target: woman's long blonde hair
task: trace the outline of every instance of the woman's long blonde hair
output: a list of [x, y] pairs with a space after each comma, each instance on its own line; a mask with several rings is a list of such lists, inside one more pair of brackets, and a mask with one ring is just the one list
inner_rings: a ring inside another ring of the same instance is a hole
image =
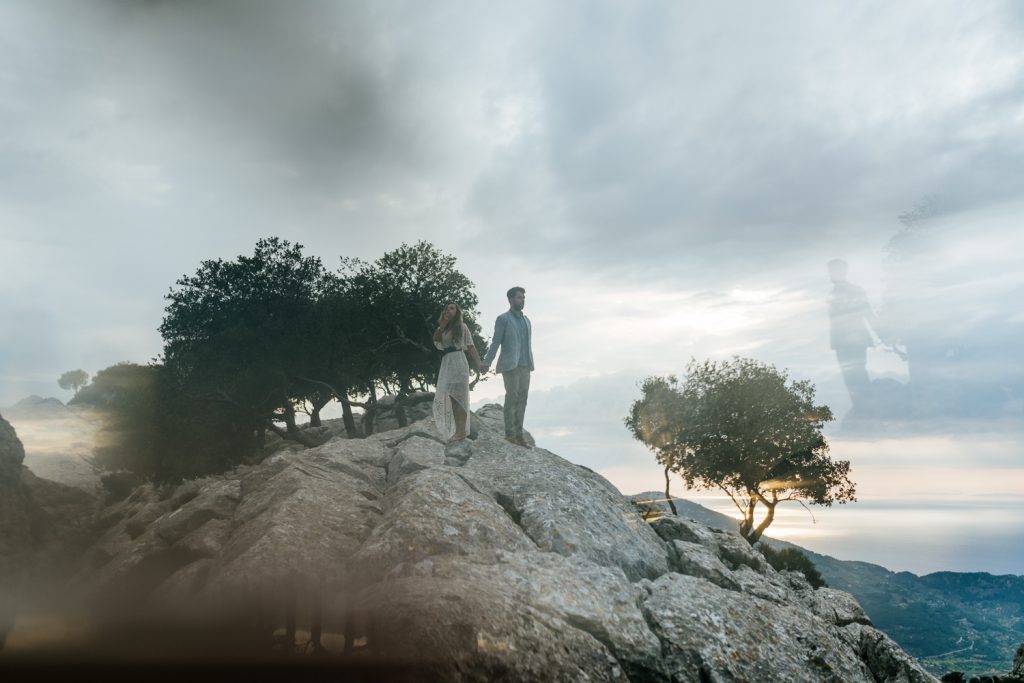
[[444, 315], [449, 306], [454, 305], [456, 312], [452, 317], [447, 326], [442, 328], [442, 334], [445, 332], [450, 332], [454, 340], [457, 333], [461, 333], [461, 328], [464, 321], [462, 309], [454, 302], [447, 302], [443, 308], [438, 319], [438, 326], [442, 327], [444, 320]]

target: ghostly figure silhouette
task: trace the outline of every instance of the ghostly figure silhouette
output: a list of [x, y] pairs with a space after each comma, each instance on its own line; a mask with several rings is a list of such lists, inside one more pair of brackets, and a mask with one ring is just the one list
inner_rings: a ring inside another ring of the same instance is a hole
[[871, 332], [877, 330], [876, 316], [862, 288], [847, 281], [847, 263], [841, 259], [833, 259], [827, 263], [829, 275], [833, 285], [828, 302], [830, 326], [830, 344], [836, 355], [855, 412], [863, 414], [869, 412], [871, 404], [871, 383], [866, 370], [866, 349], [875, 345]]

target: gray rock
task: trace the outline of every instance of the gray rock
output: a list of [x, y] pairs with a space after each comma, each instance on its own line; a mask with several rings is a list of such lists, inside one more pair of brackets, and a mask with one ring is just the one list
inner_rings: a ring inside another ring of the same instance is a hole
[[176, 509], [161, 516], [154, 524], [153, 532], [164, 541], [172, 544], [214, 519], [230, 519], [241, 499], [241, 483], [237, 480], [218, 481], [214, 480], [201, 487], [197, 496]]
[[[356, 635], [366, 637], [369, 654], [389, 660], [414, 661], [424, 673], [424, 680], [461, 681], [629, 681], [627, 671], [659, 671], [659, 645], [647, 629], [622, 572], [583, 564], [583, 560], [536, 553], [504, 559], [499, 555], [489, 562], [474, 557], [435, 559], [431, 575], [408, 575], [373, 585], [357, 596], [350, 607]], [[625, 662], [615, 656], [613, 648], [621, 648]], [[609, 609], [603, 611], [593, 603], [596, 599]], [[590, 572], [579, 582], [579, 571]], [[652, 674], [646, 680], [665, 680]]]
[[92, 565], [83, 570], [78, 586], [94, 596], [117, 596], [134, 609], [215, 613], [225, 605], [262, 605], [264, 618], [282, 625], [285, 595], [295, 596], [300, 621], [309, 618], [310, 606], [321, 606], [325, 636], [354, 642], [357, 656], [417, 664], [422, 680], [481, 681], [932, 681], [914, 661], [867, 624], [863, 611], [845, 592], [812, 589], [800, 573], [775, 571], [737, 535], [715, 531], [693, 520], [665, 517], [649, 527], [610, 482], [541, 448], [526, 448], [505, 442], [499, 407], [481, 410], [478, 439], [442, 445], [429, 419], [363, 439], [335, 438], [311, 450], [281, 450], [257, 464], [160, 492], [144, 486], [100, 514], [107, 531], [91, 548]]
[[24, 465], [25, 449], [12, 425], [0, 416], [0, 587], [9, 591], [19, 592], [26, 583], [61, 576], [74, 566], [71, 559], [81, 554], [90, 539], [88, 525], [95, 501], [93, 496], [81, 490], [37, 477]]
[[704, 579], [716, 585], [729, 590], [740, 591], [740, 586], [733, 577], [731, 572], [721, 561], [712, 549], [698, 543], [677, 540], [672, 542], [675, 569], [680, 573]]
[[768, 573], [759, 573], [747, 566], [741, 565], [731, 574], [731, 578], [738, 584], [740, 591], [761, 599], [778, 604], [787, 604], [796, 600], [794, 592], [790, 589], [787, 579], [774, 572]]
[[873, 625], [864, 610], [850, 593], [824, 587], [803, 594], [803, 600], [810, 608], [814, 614], [838, 626], [845, 626], [851, 624]]
[[211, 518], [200, 526], [175, 541], [175, 546], [184, 550], [190, 556], [198, 558], [216, 558], [230, 537], [233, 529], [232, 522], [228, 519]]
[[677, 540], [700, 544], [711, 550], [726, 564], [733, 570], [744, 565], [762, 573], [769, 571], [770, 567], [761, 553], [754, 549], [738, 534], [712, 528], [688, 518], [673, 516], [663, 516], [652, 522], [651, 526], [662, 539], [668, 542]]
[[631, 580], [656, 577], [668, 570], [666, 550], [656, 535], [618, 491], [604, 478], [542, 449], [529, 449], [508, 443], [501, 432], [491, 428], [481, 428], [481, 435], [472, 447], [475, 453], [460, 470], [480, 491], [486, 491], [505, 508], [509, 515], [542, 550], [568, 555], [578, 554], [598, 564], [619, 566]]
[[[379, 506], [359, 493], [368, 483], [340, 469], [330, 469], [321, 465], [314, 457], [298, 456], [273, 476], [250, 485], [250, 490], [235, 509], [232, 532], [210, 573], [210, 590], [217, 591], [243, 584], [255, 584], [266, 587], [278, 585], [296, 575], [319, 581], [336, 582], [346, 576], [346, 562], [370, 533], [379, 516]], [[241, 477], [242, 489], [246, 489], [248, 473]], [[343, 458], [345, 454], [335, 454], [331, 457]]]
[[21, 467], [25, 457], [24, 447], [12, 425], [0, 415], [0, 484], [7, 482], [17, 482], [20, 478]]
[[392, 567], [404, 562], [413, 563], [438, 555], [460, 555], [499, 548], [514, 551], [527, 551], [535, 549], [534, 543], [492, 498], [479, 492], [450, 467], [438, 467], [413, 474], [402, 479], [395, 488], [389, 490], [384, 502], [385, 514], [352, 559], [352, 565], [358, 569], [358, 581], [367, 582], [380, 578]]
[[937, 680], [887, 636], [872, 627], [861, 624], [851, 624], [839, 630], [841, 637], [851, 645], [854, 651], [865, 663], [876, 681], [884, 683], [933, 683]]
[[670, 573], [654, 581], [651, 594], [644, 603], [644, 609], [655, 633], [662, 642], [665, 661], [673, 681], [802, 681], [816, 683], [823, 681], [876, 683], [876, 679], [866, 665], [836, 634], [834, 627], [802, 608], [775, 604], [720, 588], [702, 579]]
[[652, 522], [650, 526], [663, 541], [670, 542], [677, 540], [693, 543], [697, 543], [711, 547], [717, 546], [712, 528], [688, 518], [673, 516], [663, 516]]
[[445, 446], [437, 440], [416, 435], [401, 442], [397, 447], [397, 451], [387, 467], [387, 480], [388, 486], [393, 486], [405, 475], [436, 466], [443, 465], [445, 461]]

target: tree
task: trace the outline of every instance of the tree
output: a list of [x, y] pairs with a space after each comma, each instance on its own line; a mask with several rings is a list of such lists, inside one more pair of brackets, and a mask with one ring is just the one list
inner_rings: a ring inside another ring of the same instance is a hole
[[[830, 460], [822, 426], [833, 418], [828, 406], [814, 404], [814, 386], [808, 381], [787, 381], [786, 373], [751, 359], [735, 357], [732, 361], [698, 363], [691, 360], [682, 386], [675, 376], [647, 378], [641, 385], [642, 397], [633, 404], [624, 422], [636, 438], [653, 450], [660, 464], [681, 476], [688, 488], [707, 489], [717, 488], [726, 493], [741, 513], [740, 534], [753, 545], [772, 523], [778, 503], [789, 501], [822, 505], [855, 501], [855, 485], [849, 480], [849, 462]], [[755, 520], [759, 505], [764, 507], [764, 518], [757, 524]]]
[[[303, 256], [302, 246], [275, 237], [259, 240], [252, 257], [240, 256], [235, 261], [205, 260], [194, 275], [181, 277], [167, 297], [169, 301], [160, 330], [165, 342], [163, 361], [170, 378], [183, 394], [199, 402], [228, 404], [248, 423], [245, 428], [260, 430], [268, 428], [310, 446], [295, 424], [295, 403], [305, 398], [312, 389], [302, 378], [310, 375], [310, 316], [326, 285], [328, 276], [319, 258]], [[287, 429], [279, 430], [274, 424], [282, 421]]]
[[417, 389], [425, 391], [436, 379], [440, 353], [434, 346], [431, 338], [439, 313], [447, 302], [454, 302], [461, 308], [478, 350], [482, 355], [487, 347], [476, 321], [478, 300], [471, 281], [455, 268], [456, 258], [442, 252], [428, 242], [421, 241], [412, 246], [404, 244], [371, 264], [353, 264], [338, 277], [345, 285], [345, 296], [355, 310], [351, 315], [359, 322], [350, 343], [357, 354], [358, 383], [369, 397], [367, 405], [371, 418], [378, 390], [397, 395], [400, 407], [405, 397]]
[[81, 369], [69, 371], [62, 374], [58, 380], [59, 387], [66, 390], [73, 390], [77, 394], [79, 389], [87, 384], [89, 380], [89, 374]]
[[158, 364], [144, 365], [122, 362], [98, 372], [92, 383], [78, 394], [70, 403], [90, 406], [97, 411], [101, 419], [93, 454], [93, 464], [109, 471], [128, 471], [147, 479], [162, 482], [202, 476], [230, 469], [252, 453], [256, 445], [253, 430], [247, 421], [247, 415], [236, 406], [224, 403], [196, 401], [180, 391], [164, 366]]
[[99, 371], [91, 384], [80, 391], [70, 403], [93, 407], [100, 415], [100, 426], [93, 451], [93, 464], [108, 470], [127, 470], [146, 476], [156, 471], [160, 444], [157, 402], [158, 367], [122, 362]]

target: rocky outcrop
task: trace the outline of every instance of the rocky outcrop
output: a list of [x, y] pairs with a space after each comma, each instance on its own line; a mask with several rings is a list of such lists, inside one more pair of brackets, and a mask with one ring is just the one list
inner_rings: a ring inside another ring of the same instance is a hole
[[58, 576], [62, 568], [53, 565], [58, 564], [65, 568], [69, 558], [79, 553], [86, 540], [95, 498], [82, 490], [37, 477], [24, 464], [25, 450], [14, 429], [4, 418], [0, 416], [0, 576], [7, 587], [19, 585], [21, 578], [28, 575]]
[[79, 556], [88, 537], [86, 532], [91, 516], [94, 498], [81, 490], [38, 478], [24, 466], [25, 450], [13, 427], [0, 415], [0, 650], [4, 646], [6, 635], [13, 623], [18, 601], [30, 580], [61, 578], [74, 557]]
[[285, 448], [258, 464], [164, 490], [145, 485], [103, 511], [103, 536], [89, 548], [73, 586], [112, 615], [138, 611], [170, 617], [185, 609], [210, 614], [242, 603], [261, 606], [263, 623], [283, 627], [289, 613], [302, 623], [322, 625], [323, 641], [348, 658], [415, 663], [424, 680], [593, 681], [933, 681], [932, 677], [872, 625], [850, 596], [838, 591], [813, 590], [800, 574], [776, 572], [739, 537], [683, 518], [664, 518], [648, 525], [604, 478], [541, 448], [526, 448], [504, 441], [500, 406], [479, 410], [477, 438], [445, 446], [428, 420], [359, 440], [334, 438], [312, 449]]
[[0, 415], [0, 578], [9, 578], [18, 566], [24, 561], [23, 554], [28, 548], [31, 542], [31, 521], [27, 493], [21, 485], [22, 462], [25, 456], [24, 448], [13, 427]]

